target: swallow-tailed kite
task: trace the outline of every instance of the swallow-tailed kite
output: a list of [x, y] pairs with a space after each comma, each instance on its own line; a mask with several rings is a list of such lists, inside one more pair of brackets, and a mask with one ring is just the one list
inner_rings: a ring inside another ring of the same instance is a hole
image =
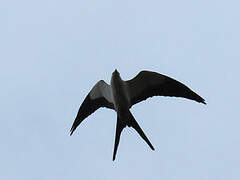
[[81, 105], [75, 120], [70, 131], [70, 136], [82, 121], [97, 110], [98, 108], [103, 107], [109, 108], [116, 111], [117, 115], [117, 122], [116, 127], [115, 142], [113, 154], [113, 162], [116, 155], [121, 133], [126, 126], [134, 128], [150, 147], [153, 151], [155, 149], [147, 137], [144, 133], [131, 113], [130, 109], [133, 105], [153, 96], [168, 96], [181, 97], [196, 101], [200, 103], [206, 104], [204, 99], [194, 92], [189, 88], [183, 84], [171, 78], [161, 74], [155, 72], [147, 71], [141, 71], [137, 76], [130, 80], [126, 81], [122, 80], [118, 71], [116, 69], [112, 74], [111, 81], [111, 85], [108, 85], [105, 81], [101, 80], [93, 87]]

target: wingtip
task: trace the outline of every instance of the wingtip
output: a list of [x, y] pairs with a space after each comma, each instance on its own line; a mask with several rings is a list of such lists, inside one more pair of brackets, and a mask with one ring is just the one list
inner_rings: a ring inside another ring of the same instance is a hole
[[71, 137], [75, 129], [73, 126], [70, 130], [70, 135]]
[[203, 98], [202, 98], [200, 102], [201, 103], [205, 104], [206, 106], [207, 104]]
[[194, 100], [198, 102], [206, 105], [208, 103], [205, 102], [205, 98], [204, 100], [201, 96], [197, 95], [198, 96], [193, 99]]

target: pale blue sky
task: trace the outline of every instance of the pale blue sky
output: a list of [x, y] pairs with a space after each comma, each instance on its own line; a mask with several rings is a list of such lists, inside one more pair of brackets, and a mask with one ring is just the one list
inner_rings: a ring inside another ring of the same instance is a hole
[[[123, 0], [118, 2], [111, 0], [70, 1], [48, 0], [36, 1], [24, 0], [20, 1], [10, 0], [1, 3], [0, 12], [1, 27], [0, 32], [1, 41], [0, 48], [1, 93], [0, 110], [1, 116], [0, 139], [1, 144], [0, 153], [0, 179], [9, 180], [92, 179], [102, 179], [106, 180], [121, 179], [207, 180], [211, 179], [224, 180], [240, 180], [240, 145], [239, 96], [240, 22], [239, 1], [234, 0], [224, 1], [191, 1]], [[172, 77], [182, 82], [206, 99], [207, 106], [187, 100], [178, 98], [156, 97], [135, 105], [131, 111], [157, 150], [152, 151], [133, 129], [126, 128], [122, 134], [116, 161], [112, 162], [112, 156], [115, 133], [116, 113], [106, 109], [99, 110], [83, 122], [72, 137], [69, 136], [69, 131], [80, 105], [89, 91], [98, 80], [103, 79], [109, 83], [112, 72], [117, 67], [123, 79], [130, 79], [143, 69], [155, 71]]]

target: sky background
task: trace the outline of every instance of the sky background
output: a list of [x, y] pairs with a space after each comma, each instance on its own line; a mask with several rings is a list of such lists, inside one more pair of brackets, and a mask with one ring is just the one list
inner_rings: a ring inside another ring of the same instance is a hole
[[[240, 180], [240, 145], [239, 96], [240, 22], [240, 3], [236, 0], [223, 1], [210, 0], [192, 1], [182, 0], [160, 1], [124, 0], [120, 1], [106, 0], [73, 1], [53, 0], [32, 1], [28, 0], [9, 0], [1, 3], [0, 10], [0, 52], [0, 80], [1, 84], [0, 97], [0, 112], [1, 116], [0, 137], [1, 146], [0, 151], [0, 179], [9, 180], [24, 180], [33, 179], [38, 180], [97, 179], [112, 180], [122, 179], [207, 180], [211, 179], [224, 180]], [[109, 83], [111, 75], [116, 67], [124, 80], [131, 79], [141, 70], [151, 70], [167, 75], [180, 81], [202, 96], [207, 102], [207, 106], [181, 98], [155, 97], [134, 106], [131, 111], [142, 128], [156, 149], [153, 152], [133, 129], [127, 128], [123, 131], [116, 160], [112, 162], [112, 154], [115, 135], [116, 114], [113, 110], [100, 109], [82, 123], [75, 132], [73, 136], [69, 136], [69, 131], [82, 101], [97, 81], [102, 79]]]

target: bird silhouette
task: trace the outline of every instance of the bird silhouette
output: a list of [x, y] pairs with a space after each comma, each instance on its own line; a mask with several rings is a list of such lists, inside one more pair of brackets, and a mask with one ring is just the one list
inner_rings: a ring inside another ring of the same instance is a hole
[[119, 143], [122, 130], [127, 126], [129, 127], [133, 127], [143, 139], [149, 146], [153, 150], [155, 149], [131, 113], [130, 109], [133, 105], [153, 96], [168, 96], [181, 97], [196, 101], [200, 103], [206, 104], [204, 99], [194, 92], [189, 88], [185, 85], [169, 77], [155, 72], [147, 71], [141, 71], [137, 76], [130, 80], [126, 81], [122, 80], [117, 69], [112, 73], [111, 82], [111, 86], [102, 80], [96, 83], [84, 100], [80, 107], [75, 120], [70, 131], [71, 136], [75, 130], [83, 120], [93, 113], [101, 107], [105, 107], [116, 111], [117, 115], [117, 121], [116, 128], [115, 141], [113, 155], [113, 162], [115, 159]]

